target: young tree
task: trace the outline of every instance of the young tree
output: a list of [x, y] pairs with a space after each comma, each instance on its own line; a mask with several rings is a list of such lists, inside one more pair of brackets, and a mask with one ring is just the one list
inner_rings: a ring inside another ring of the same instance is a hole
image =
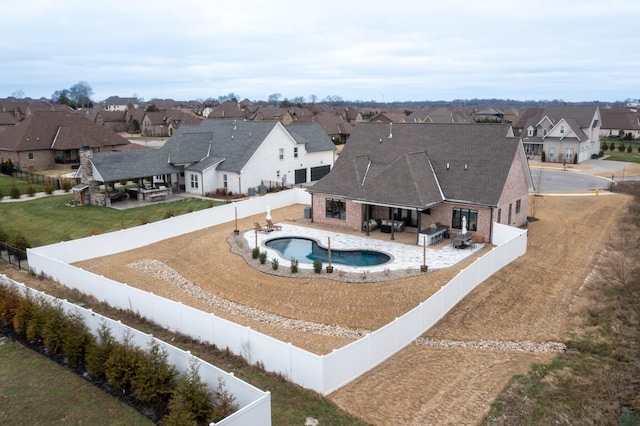
[[86, 109], [92, 107], [93, 105], [91, 98], [94, 92], [90, 85], [85, 81], [81, 81], [69, 89], [72, 98], [78, 108]]
[[169, 401], [175, 388], [175, 380], [177, 373], [175, 367], [168, 362], [168, 355], [165, 349], [160, 346], [153, 338], [149, 344], [149, 348], [144, 357], [141, 361], [137, 372], [132, 381], [132, 389], [134, 393], [142, 402], [150, 404], [156, 407], [165, 407]]

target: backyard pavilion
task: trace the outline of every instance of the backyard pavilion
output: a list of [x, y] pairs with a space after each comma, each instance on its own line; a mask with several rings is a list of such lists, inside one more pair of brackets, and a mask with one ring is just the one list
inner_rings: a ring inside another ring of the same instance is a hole
[[[104, 182], [105, 205], [109, 205], [114, 201], [121, 201], [134, 197], [139, 201], [155, 201], [170, 198], [174, 191], [179, 194], [180, 190], [177, 180], [171, 178], [178, 175], [180, 170], [168, 162], [167, 153], [161, 150], [150, 150], [128, 152], [99, 153], [88, 156], [88, 166], [82, 165], [78, 172], [83, 183], [96, 183], [94, 191], [98, 190], [97, 182]], [[130, 181], [138, 183], [136, 188], [122, 189], [117, 188], [115, 184], [122, 181]]]

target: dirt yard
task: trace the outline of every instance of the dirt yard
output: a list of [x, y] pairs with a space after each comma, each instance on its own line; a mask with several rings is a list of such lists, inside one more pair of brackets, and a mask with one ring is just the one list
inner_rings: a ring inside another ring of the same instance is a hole
[[[171, 239], [145, 248], [79, 264], [86, 269], [220, 315], [322, 355], [351, 341], [345, 338], [316, 334], [301, 330], [292, 330], [232, 314], [190, 297], [166, 281], [127, 266], [134, 262], [153, 258], [171, 267], [180, 275], [213, 295], [284, 317], [357, 329], [376, 329], [417, 305], [457, 273], [455, 268], [378, 283], [346, 283], [318, 277], [281, 277], [268, 275], [249, 266], [244, 258], [232, 253], [227, 240], [235, 225], [227, 224]], [[423, 337], [447, 341], [476, 342], [489, 340], [501, 342], [560, 342], [578, 326], [573, 320], [574, 301], [592, 270], [595, 259], [625, 211], [629, 200], [625, 194], [569, 197], [536, 196], [535, 220], [529, 224], [529, 244], [527, 254], [501, 270], [471, 293]], [[378, 367], [329, 396], [343, 409], [373, 424], [425, 424], [444, 425], [477, 424], [512, 375], [528, 371], [532, 363], [549, 361], [554, 354], [539, 352], [530, 353], [499, 349], [476, 349], [449, 346], [445, 343], [439, 346], [411, 345]], [[303, 215], [301, 205], [273, 211], [274, 222], [290, 221]], [[239, 229], [250, 229], [258, 216], [239, 221]]]

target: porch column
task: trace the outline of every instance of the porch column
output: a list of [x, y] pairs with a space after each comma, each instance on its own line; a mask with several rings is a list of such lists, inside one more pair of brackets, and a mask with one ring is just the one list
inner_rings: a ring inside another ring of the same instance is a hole
[[396, 209], [394, 208], [391, 209], [392, 214], [391, 221], [391, 240], [395, 240], [395, 225], [394, 227], [395, 221], [395, 217]]
[[369, 206], [365, 204], [364, 203], [365, 213], [365, 222], [366, 236], [369, 236], [370, 234], [370, 225], [369, 210]]

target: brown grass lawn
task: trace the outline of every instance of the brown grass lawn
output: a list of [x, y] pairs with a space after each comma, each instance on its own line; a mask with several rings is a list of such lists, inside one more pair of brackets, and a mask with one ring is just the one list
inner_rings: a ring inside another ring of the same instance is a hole
[[[346, 283], [321, 277], [279, 277], [265, 274], [248, 265], [244, 258], [232, 253], [227, 239], [233, 232], [234, 224], [226, 224], [185, 235], [133, 251], [81, 263], [86, 269], [223, 316], [319, 354], [325, 353], [350, 342], [345, 339], [282, 329], [220, 311], [188, 297], [168, 283], [127, 267], [129, 263], [146, 258], [159, 259], [193, 282], [215, 295], [283, 316], [328, 324], [376, 329], [417, 305], [456, 274], [456, 268], [379, 283]], [[617, 194], [585, 197], [537, 197], [536, 220], [529, 223], [529, 244], [527, 254], [501, 270], [477, 288], [424, 336], [435, 339], [560, 342], [581, 324], [574, 317], [586, 279], [592, 271], [595, 260], [626, 210], [631, 197]], [[527, 372], [532, 364], [550, 361], [552, 354], [454, 348], [439, 348], [411, 345], [381, 365], [329, 396], [339, 407], [372, 424], [478, 424], [496, 397], [514, 374]], [[302, 206], [294, 206], [273, 211], [274, 222], [292, 221], [302, 216]], [[239, 229], [250, 229], [257, 216], [240, 221]]]

